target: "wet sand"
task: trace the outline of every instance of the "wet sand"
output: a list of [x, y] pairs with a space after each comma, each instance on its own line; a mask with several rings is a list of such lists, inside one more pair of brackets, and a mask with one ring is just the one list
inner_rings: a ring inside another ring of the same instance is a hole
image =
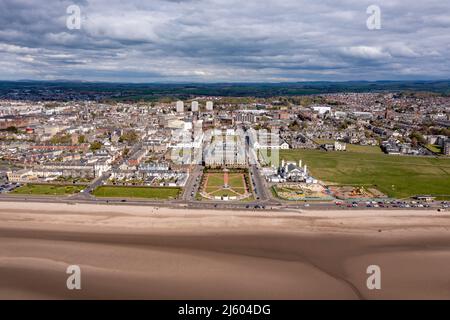
[[[36, 203], [0, 203], [0, 299], [277, 299], [450, 299], [450, 214], [431, 211], [345, 211], [265, 212], [212, 211], [125, 206], [40, 204]], [[82, 290], [68, 290], [66, 268], [70, 265], [80, 265]], [[378, 265], [381, 269], [381, 290], [368, 290], [366, 284], [368, 265]]]

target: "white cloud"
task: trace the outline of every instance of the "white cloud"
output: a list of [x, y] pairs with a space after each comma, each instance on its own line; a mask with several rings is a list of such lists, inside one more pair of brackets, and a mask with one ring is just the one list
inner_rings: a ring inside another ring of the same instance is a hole
[[362, 59], [376, 60], [390, 58], [391, 54], [380, 47], [362, 46], [352, 46], [354, 47], [342, 48], [341, 50], [342, 54], [350, 57]]

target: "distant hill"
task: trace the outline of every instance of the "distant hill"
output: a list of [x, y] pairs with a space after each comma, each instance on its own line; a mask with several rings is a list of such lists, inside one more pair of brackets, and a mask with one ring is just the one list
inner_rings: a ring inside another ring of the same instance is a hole
[[445, 95], [450, 95], [450, 80], [432, 81], [376, 81], [322, 82], [268, 83], [161, 83], [140, 84], [70, 81], [38, 81], [25, 80], [21, 81], [0, 81], [0, 99], [59, 100], [100, 100], [111, 99], [121, 101], [136, 101], [140, 100], [153, 101], [163, 98], [183, 99], [198, 96], [259, 97], [293, 96], [345, 92], [381, 92], [385, 91], [400, 92], [427, 92]]

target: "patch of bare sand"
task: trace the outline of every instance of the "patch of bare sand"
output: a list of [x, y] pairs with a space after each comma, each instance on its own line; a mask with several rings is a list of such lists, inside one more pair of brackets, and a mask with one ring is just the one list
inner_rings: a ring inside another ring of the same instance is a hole
[[[426, 211], [310, 211], [302, 213], [178, 210], [174, 209], [124, 206], [77, 205], [14, 203], [0, 203], [0, 299], [29, 298], [61, 298], [114, 299], [118, 298], [169, 299], [313, 299], [450, 298], [450, 241], [448, 216]], [[80, 265], [82, 270], [82, 291], [70, 291], [66, 289], [66, 267], [73, 264]], [[372, 264], [380, 265], [382, 272], [382, 291], [369, 291], [366, 286], [366, 267]]]

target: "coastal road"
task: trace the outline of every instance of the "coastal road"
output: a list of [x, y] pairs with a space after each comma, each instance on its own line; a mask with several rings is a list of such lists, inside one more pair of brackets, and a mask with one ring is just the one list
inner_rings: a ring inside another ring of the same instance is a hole
[[254, 189], [257, 200], [262, 201], [260, 202], [269, 200], [269, 195], [268, 197], [267, 192], [265, 184], [257, 166], [255, 165], [251, 165], [249, 170], [250, 174], [250, 178], [253, 185], [253, 189]]
[[338, 206], [333, 202], [322, 203], [310, 202], [306, 204], [297, 204], [282, 203], [271, 200], [263, 202], [260, 200], [248, 202], [207, 201], [209, 202], [176, 200], [164, 201], [124, 198], [97, 198], [91, 195], [86, 197], [82, 197], [70, 196], [66, 197], [62, 196], [47, 196], [25, 195], [14, 195], [0, 194], [0, 202], [27, 202], [50, 203], [73, 204], [82, 203], [86, 204], [146, 206], [153, 207], [164, 207], [184, 209], [212, 210], [210, 209], [251, 210], [260, 209], [281, 211], [298, 210], [302, 212], [308, 210], [369, 210], [414, 210], [435, 211], [443, 206], [437, 201], [430, 204], [430, 208], [421, 208], [413, 207], [407, 208], [393, 207], [392, 205], [385, 207], [372, 207], [368, 208], [364, 204], [357, 207], [348, 207], [345, 205]]
[[203, 173], [203, 166], [199, 165], [196, 165], [192, 170], [184, 188], [183, 194], [182, 196], [182, 200], [188, 201], [195, 200], [195, 196], [198, 191], [201, 179], [201, 177]]

